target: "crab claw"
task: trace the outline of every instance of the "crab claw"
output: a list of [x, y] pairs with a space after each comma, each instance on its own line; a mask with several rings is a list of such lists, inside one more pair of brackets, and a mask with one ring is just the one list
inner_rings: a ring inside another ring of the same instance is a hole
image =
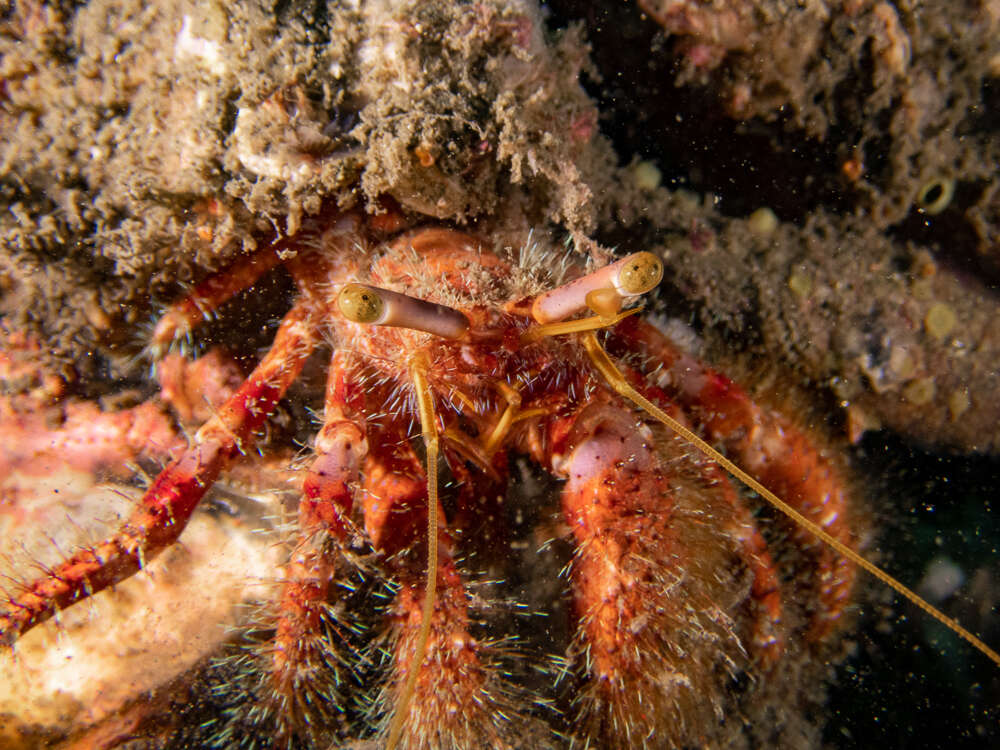
[[566, 435], [563, 457], [553, 469], [568, 479], [562, 493], [562, 508], [578, 546], [571, 573], [578, 628], [574, 651], [586, 674], [586, 685], [577, 701], [584, 737], [594, 733], [614, 740], [613, 746], [633, 746], [654, 731], [663, 733], [663, 716], [677, 716], [677, 744], [683, 739], [683, 723], [705, 715], [710, 721], [714, 707], [705, 704], [699, 686], [722, 670], [734, 676], [752, 665], [744, 644], [754, 640], [728, 616], [735, 590], [746, 590], [740, 582], [756, 575], [744, 540], [735, 530], [733, 505], [710, 485], [715, 479], [681, 442], [650, 427], [609, 399], [608, 403], [590, 403], [576, 414]]

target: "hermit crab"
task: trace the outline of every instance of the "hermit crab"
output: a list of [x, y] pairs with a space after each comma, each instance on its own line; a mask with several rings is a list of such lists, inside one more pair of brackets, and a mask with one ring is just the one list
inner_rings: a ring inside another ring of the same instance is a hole
[[[133, 514], [107, 540], [81, 548], [9, 594], [0, 611], [0, 641], [6, 645], [62, 609], [134, 575], [179, 538], [212, 482], [241, 461], [254, 462], [254, 439], [316, 351], [330, 350], [321, 423], [300, 476], [296, 540], [280, 576], [280, 589], [263, 642], [253, 655], [259, 678], [244, 724], [262, 727], [254, 743], [281, 747], [328, 746], [339, 739], [375, 741], [389, 748], [533, 747], [565, 741], [585, 747], [672, 747], [716, 742], [744, 682], [762, 680], [779, 669], [790, 638], [821, 645], [845, 614], [858, 564], [907, 592], [856, 554], [844, 478], [838, 463], [791, 420], [754, 403], [734, 382], [683, 352], [633, 304], [659, 284], [663, 269], [657, 257], [641, 251], [600, 266], [532, 243], [518, 248], [496, 248], [483, 238], [441, 226], [403, 227], [400, 218], [329, 210], [310, 220], [296, 236], [278, 239], [204, 280], [161, 317], [151, 338], [157, 357], [222, 305], [280, 265], [295, 280], [295, 298], [265, 355], [149, 485]], [[572, 630], [562, 664], [577, 688], [557, 707], [535, 696], [532, 681], [505, 668], [498, 641], [479, 636], [467, 563], [476, 548], [504, 539], [502, 499], [517, 456], [561, 482], [558, 508], [573, 549], [567, 568]], [[373, 569], [390, 583], [388, 667], [376, 678], [359, 665], [343, 581], [353, 568]], [[782, 570], [729, 471], [795, 521], [785, 533], [810, 562], [810, 606], [789, 617]], [[359, 728], [335, 702], [381, 691], [372, 711], [381, 718]], [[352, 688], [330, 692], [331, 674], [347, 671]], [[996, 661], [996, 655], [969, 633], [958, 630]]]

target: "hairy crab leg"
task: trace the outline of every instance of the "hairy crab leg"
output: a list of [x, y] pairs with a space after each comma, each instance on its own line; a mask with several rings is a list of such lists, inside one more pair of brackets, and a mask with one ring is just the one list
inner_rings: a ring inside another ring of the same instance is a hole
[[[594, 365], [617, 392], [631, 401], [694, 446], [705, 455], [713, 459], [729, 473], [755, 491], [769, 503], [849, 562], [858, 566], [891, 588], [947, 627], [1000, 667], [1000, 654], [973, 633], [932, 605], [913, 591], [869, 561], [823, 527], [825, 517], [817, 524], [718, 451], [692, 431], [672, 418], [629, 384], [599, 343], [593, 332], [582, 334], [582, 341]], [[840, 602], [839, 587], [841, 582], [829, 574], [821, 584], [821, 590], [828, 593], [829, 601]], [[813, 634], [831, 626], [841, 611], [836, 611], [833, 617], [821, 617], [813, 628]]]
[[244, 450], [252, 434], [270, 414], [285, 391], [297, 376], [314, 345], [318, 328], [313, 306], [302, 303], [292, 308], [280, 325], [272, 348], [245, 382], [196, 434], [190, 447], [160, 473], [144, 495], [138, 507], [115, 535], [100, 543], [83, 548], [8, 599], [5, 612], [0, 613], [0, 643], [12, 644], [18, 636], [52, 616], [55, 612], [135, 574], [150, 559], [177, 539], [203, 495], [230, 460]]
[[331, 583], [335, 578], [338, 559], [352, 532], [350, 517], [353, 506], [354, 487], [359, 479], [361, 466], [368, 452], [365, 424], [363, 390], [352, 380], [348, 354], [338, 351], [333, 354], [328, 374], [324, 412], [324, 423], [315, 440], [315, 457], [303, 482], [298, 514], [299, 541], [286, 568], [273, 641], [270, 646], [269, 695], [268, 707], [274, 714], [284, 739], [290, 742], [296, 730], [324, 724], [316, 718], [328, 719], [331, 711], [323, 689], [329, 685], [337, 664], [336, 644], [329, 643], [329, 634], [337, 630], [328, 606]]
[[[755, 404], [746, 393], [728, 378], [683, 355], [649, 323], [631, 321], [615, 332], [625, 340], [639, 345], [663, 366], [671, 393], [671, 400], [680, 404], [684, 410], [698, 414], [707, 441], [724, 446], [727, 453], [771, 490], [816, 522], [829, 534], [847, 546], [851, 546], [852, 538], [844, 493], [845, 481], [836, 468], [805, 434], [786, 419]], [[848, 604], [857, 569], [850, 561], [828, 546], [813, 543], [817, 560], [817, 580], [822, 605], [810, 630], [810, 637], [818, 641], [831, 631]], [[809, 542], [804, 529], [798, 534]]]
[[[384, 688], [382, 702], [392, 713], [386, 731], [386, 747], [432, 748], [437, 747], [506, 747], [511, 745], [504, 732], [516, 724], [516, 709], [505, 700], [506, 690], [499, 686], [495, 668], [483, 657], [482, 646], [471, 634], [468, 593], [455, 561], [452, 538], [443, 524], [434, 532], [439, 538], [434, 570], [427, 572], [417, 554], [428, 547], [428, 505], [427, 478], [404, 430], [392, 426], [369, 436], [373, 447], [364, 467], [364, 524], [373, 545], [392, 567], [399, 589], [395, 599], [393, 665], [395, 679]], [[426, 612], [427, 582], [432, 575], [435, 579], [432, 609]]]
[[299, 509], [300, 532], [305, 538], [321, 535], [315, 543], [320, 546], [328, 535], [344, 542], [353, 530], [350, 518], [353, 507], [353, 486], [358, 480], [361, 466], [369, 450], [364, 415], [367, 409], [366, 390], [352, 376], [351, 354], [338, 350], [332, 356], [327, 379], [323, 425], [315, 440], [312, 466], [303, 483], [303, 494]]
[[[315, 257], [313, 253], [305, 252], [298, 237], [281, 237], [273, 240], [254, 252], [239, 257], [227, 266], [209, 276], [199, 283], [182, 299], [167, 309], [155, 326], [150, 346], [155, 358], [159, 358], [177, 338], [185, 335], [199, 325], [223, 304], [238, 294], [248, 289], [267, 273], [282, 263], [287, 252], [291, 251]], [[321, 238], [325, 242], [329, 238], [341, 244], [353, 243], [358, 235], [359, 218], [353, 214], [339, 215], [328, 206], [314, 221], [318, 224], [326, 222], [328, 227]], [[295, 263], [295, 253], [290, 253], [292, 265], [301, 267], [302, 263]]]
[[713, 462], [708, 462], [703, 469], [729, 507], [734, 516], [732, 523], [726, 530], [741, 545], [742, 557], [752, 574], [751, 594], [760, 609], [757, 615], [751, 643], [759, 667], [766, 670], [776, 665], [782, 653], [785, 637], [780, 627], [783, 609], [777, 570], [766, 541], [760, 531], [750, 510], [737, 494], [728, 476]]
[[[707, 459], [700, 465], [700, 470], [725, 502], [733, 516], [732, 521], [724, 526], [724, 530], [735, 540], [739, 542], [743, 560], [752, 576], [751, 593], [759, 608], [750, 642], [759, 667], [766, 670], [775, 665], [780, 657], [786, 637], [780, 627], [783, 609], [778, 573], [767, 544], [749, 508], [739, 497], [731, 480], [715, 462]], [[672, 418], [687, 426], [687, 421], [681, 409], [667, 397], [658, 403]]]
[[155, 326], [151, 342], [151, 348], [157, 358], [179, 337], [194, 329], [225, 302], [253, 285], [265, 274], [281, 263], [280, 251], [284, 242], [265, 247], [239, 259], [224, 269], [209, 276], [194, 287], [184, 298], [167, 309]]
[[[712, 715], [717, 707], [706, 704], [698, 686], [721, 668], [734, 674], [746, 668], [747, 658], [734, 622], [726, 615], [736, 587], [723, 574], [741, 554], [741, 542], [713, 520], [730, 515], [725, 501], [705, 492], [697, 463], [684, 463], [685, 447], [677, 441], [657, 441], [636, 428], [636, 419], [607, 394], [601, 400], [593, 399], [570, 418], [574, 423], [563, 445], [557, 436], [566, 432], [556, 419], [551, 428], [555, 454], [566, 456], [552, 468], [567, 480], [562, 492], [562, 510], [575, 538], [578, 551], [570, 569], [580, 630], [576, 650], [584, 655], [590, 679], [578, 701], [585, 736], [606, 736], [617, 747], [643, 746], [665, 711], [681, 723]], [[657, 737], [668, 746], [685, 735], [680, 727], [676, 737]], [[669, 478], [660, 469], [665, 459], [675, 470]]]

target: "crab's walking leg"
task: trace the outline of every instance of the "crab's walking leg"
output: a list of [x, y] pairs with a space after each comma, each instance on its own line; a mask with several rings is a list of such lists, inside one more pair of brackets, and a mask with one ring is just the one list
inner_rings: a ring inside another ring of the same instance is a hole
[[315, 726], [319, 728], [335, 707], [324, 693], [336, 668], [338, 644], [329, 642], [337, 627], [327, 607], [331, 584], [336, 574], [336, 564], [351, 532], [350, 521], [354, 490], [368, 447], [364, 420], [360, 416], [364, 411], [364, 392], [351, 378], [347, 354], [335, 352], [328, 373], [323, 425], [315, 441], [315, 458], [303, 484], [298, 516], [300, 539], [287, 566], [270, 656], [270, 702], [285, 738]]
[[784, 646], [784, 635], [781, 626], [783, 608], [777, 570], [766, 542], [750, 510], [737, 493], [729, 477], [715, 463], [708, 463], [703, 470], [732, 511], [733, 519], [726, 530], [740, 543], [743, 558], [752, 576], [751, 595], [759, 608], [750, 642], [759, 667], [766, 670], [774, 666], [780, 657]]
[[0, 614], [0, 642], [10, 644], [31, 627], [48, 619], [57, 611], [133, 575], [150, 559], [177, 539], [203, 495], [229, 461], [244, 450], [252, 434], [272, 412], [277, 402], [297, 376], [314, 345], [317, 329], [313, 305], [300, 302], [283, 318], [270, 351], [238, 390], [196, 434], [190, 447], [158, 475], [131, 516], [114, 536], [95, 545], [83, 548], [8, 599], [6, 611]]
[[[295, 274], [292, 266], [302, 267], [301, 256], [307, 255], [313, 265], [317, 265], [317, 255], [306, 250], [298, 237], [278, 237], [254, 252], [238, 258], [230, 264], [199, 283], [181, 300], [170, 307], [158, 321], [153, 333], [151, 344], [155, 357], [159, 358], [176, 338], [184, 336], [214, 313], [223, 303], [252, 286], [265, 274], [283, 262], [287, 251], [290, 269]], [[331, 205], [327, 205], [314, 220], [315, 224], [327, 227], [323, 234], [334, 236], [339, 244], [344, 245], [356, 241], [359, 219], [353, 214], [342, 215]], [[320, 278], [318, 273], [307, 274], [312, 279]], [[300, 283], [303, 277], [297, 274]]]
[[167, 309], [155, 326], [151, 342], [151, 346], [157, 357], [166, 350], [177, 337], [185, 335], [206, 319], [226, 301], [250, 287], [266, 273], [276, 267], [282, 261], [280, 256], [281, 242], [262, 248], [237, 260], [229, 266], [209, 276], [193, 288], [184, 298]]
[[350, 354], [338, 351], [333, 354], [328, 375], [324, 411], [324, 423], [315, 440], [315, 459], [303, 483], [303, 495], [299, 509], [300, 532], [304, 535], [331, 535], [341, 541], [345, 540], [351, 528], [349, 519], [353, 506], [353, 485], [358, 479], [361, 464], [368, 452], [364, 415], [366, 411], [366, 395], [364, 387], [351, 378]]
[[[444, 527], [438, 530], [437, 563], [433, 572], [436, 593], [429, 618], [425, 618], [427, 573], [425, 569], [428, 522], [428, 496], [425, 468], [402, 431], [392, 427], [369, 436], [372, 448], [364, 467], [364, 521], [373, 546], [388, 560], [400, 587], [396, 599], [394, 663], [394, 677], [383, 695], [392, 716], [401, 716], [401, 735], [393, 737], [400, 748], [472, 747], [504, 748], [513, 745], [506, 733], [516, 721], [517, 709], [511, 706], [499, 684], [499, 677], [484, 655], [482, 645], [471, 635], [468, 594], [454, 558], [452, 539]], [[413, 694], [404, 706], [406, 684], [413, 675]], [[428, 630], [426, 644], [421, 648], [424, 627]]]
[[[510, 708], [497, 703], [502, 694], [481, 658], [480, 645], [469, 632], [471, 626], [464, 582], [446, 545], [439, 546], [439, 562], [436, 572], [436, 595], [426, 643], [422, 645], [423, 603], [426, 577], [415, 570], [401, 575], [397, 603], [395, 662], [396, 683], [392, 686], [395, 712], [406, 711], [400, 722], [399, 735], [389, 747], [424, 748], [453, 747], [508, 747], [500, 738], [515, 714]], [[412, 695], [407, 699], [402, 690], [413, 670], [417, 670]]]
[[[682, 401], [690, 405], [692, 411], [702, 411], [709, 439], [724, 443], [743, 463], [789, 499], [790, 503], [689, 429], [672, 418], [629, 384], [604, 352], [593, 333], [584, 333], [581, 339], [591, 359], [613, 388], [693, 445], [795, 522], [798, 527], [826, 546], [818, 551], [820, 610], [813, 620], [810, 634], [815, 640], [832, 630], [843, 610], [855, 576], [854, 566], [860, 567], [950, 629], [999, 666], [1000, 654], [967, 629], [855, 551], [845, 540], [850, 538], [849, 527], [841, 513], [845, 509], [841, 477], [832, 464], [806, 436], [783, 417], [756, 406], [743, 391], [725, 377], [684, 357], [651, 325], [638, 322], [639, 335], [633, 330], [630, 339], [634, 345], [646, 338], [660, 353]], [[770, 465], [778, 457], [780, 465]], [[835, 552], [840, 559], [830, 560]]]
[[[816, 523], [831, 536], [849, 547], [852, 541], [845, 496], [845, 481], [836, 467], [805, 433], [785, 418], [754, 403], [746, 393], [729, 379], [679, 351], [671, 342], [649, 323], [631, 319], [622, 323], [616, 332], [622, 339], [640, 347], [662, 366], [666, 377], [660, 376], [671, 397], [687, 412], [695, 413], [708, 442], [723, 445], [733, 460], [765, 486]], [[804, 538], [816, 548], [818, 586], [821, 605], [810, 630], [811, 638], [820, 639], [833, 628], [847, 606], [856, 575], [855, 565], [832, 549]]]
[[[777, 662], [784, 644], [784, 634], [780, 628], [783, 608], [777, 570], [765, 541], [750, 510], [737, 493], [731, 481], [722, 468], [708, 459], [701, 468], [707, 480], [711, 482], [720, 497], [725, 500], [733, 516], [726, 529], [741, 545], [743, 559], [753, 577], [751, 593], [758, 606], [755, 628], [750, 640], [758, 666], [766, 670]], [[644, 391], [674, 419], [688, 427], [687, 420], [681, 409], [660, 389], [648, 386]], [[640, 388], [642, 377], [625, 367], [624, 372]]]

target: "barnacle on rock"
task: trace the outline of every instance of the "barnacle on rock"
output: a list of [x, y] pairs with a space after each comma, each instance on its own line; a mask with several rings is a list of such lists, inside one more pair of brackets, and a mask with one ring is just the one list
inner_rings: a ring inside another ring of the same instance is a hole
[[929, 215], [939, 214], [947, 208], [951, 202], [955, 191], [955, 180], [951, 178], [935, 178], [928, 181], [921, 186], [916, 195], [915, 202], [918, 210]]

